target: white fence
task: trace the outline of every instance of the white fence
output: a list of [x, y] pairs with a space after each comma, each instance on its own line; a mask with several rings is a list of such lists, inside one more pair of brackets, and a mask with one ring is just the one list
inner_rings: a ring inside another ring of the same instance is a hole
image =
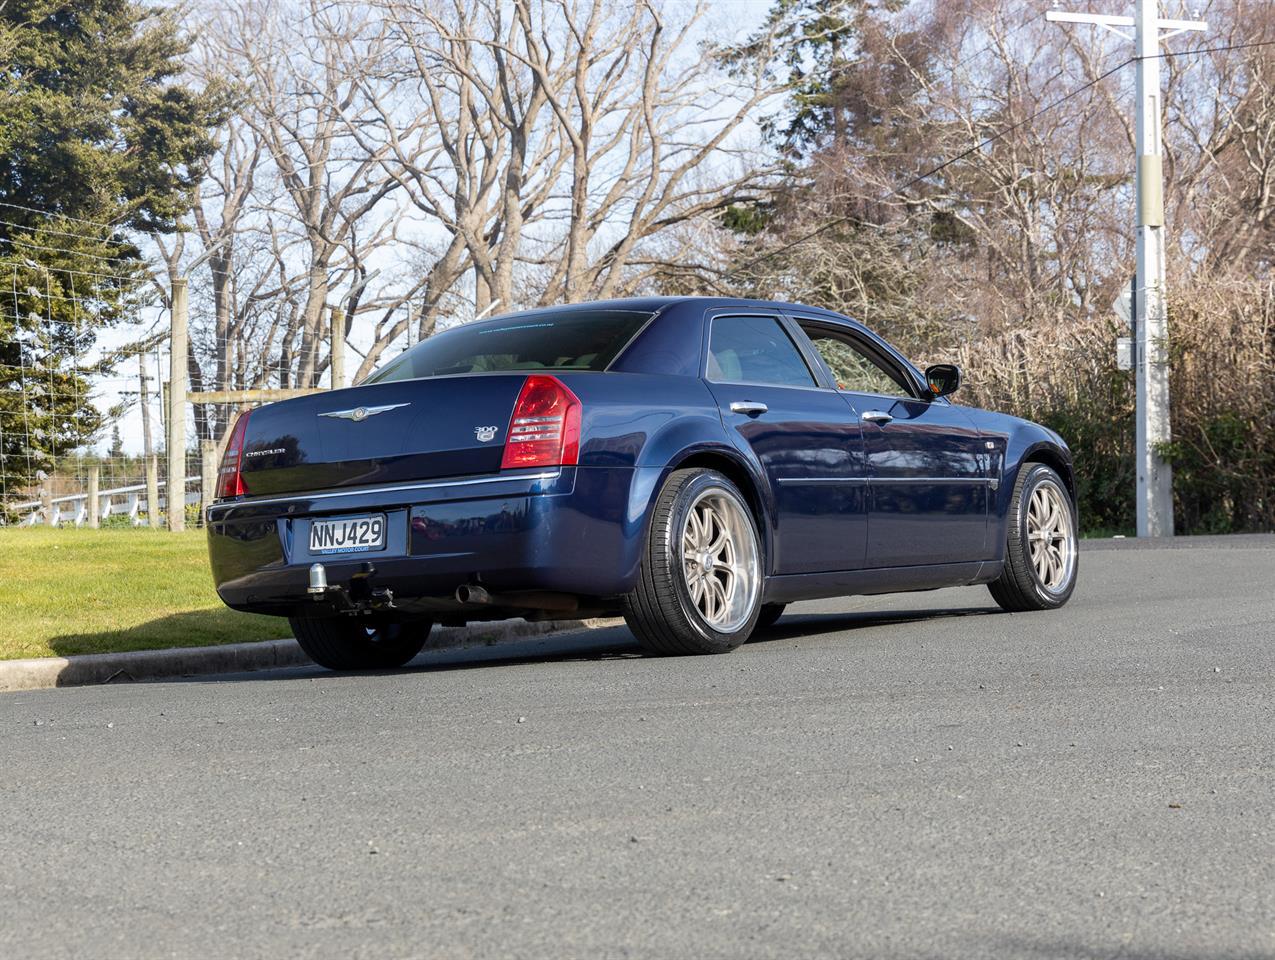
[[[89, 492], [73, 494], [16, 504], [10, 509], [19, 516], [19, 524], [25, 526], [47, 524], [55, 527], [65, 523], [80, 526], [90, 521], [92, 515]], [[145, 483], [99, 491], [97, 517], [100, 521], [112, 516], [127, 516], [134, 527], [148, 525], [149, 505]], [[187, 506], [201, 504], [201, 476], [186, 477], [184, 502]], [[168, 506], [163, 491], [167, 482], [161, 479], [157, 485], [160, 491], [154, 516], [158, 514]]]

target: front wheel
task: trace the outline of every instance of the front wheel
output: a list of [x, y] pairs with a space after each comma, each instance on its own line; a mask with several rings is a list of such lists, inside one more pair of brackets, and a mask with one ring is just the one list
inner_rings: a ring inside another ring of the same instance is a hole
[[390, 669], [402, 666], [416, 656], [424, 646], [433, 623], [426, 619], [399, 621], [373, 618], [336, 617], [332, 618], [291, 618], [290, 622], [296, 639], [304, 652], [319, 665], [335, 671]]
[[625, 620], [647, 653], [664, 655], [726, 653], [743, 643], [753, 631], [761, 609], [762, 553], [757, 529], [746, 501], [728, 477], [710, 469], [696, 468], [675, 471], [664, 484], [657, 498], [637, 586], [624, 600]]
[[1065, 604], [1074, 590], [1078, 568], [1077, 518], [1074, 503], [1059, 475], [1045, 464], [1028, 462], [1022, 466], [1014, 488], [1009, 511], [1005, 563], [1000, 577], [988, 585], [991, 595], [1003, 609], [1013, 612], [1053, 609]]

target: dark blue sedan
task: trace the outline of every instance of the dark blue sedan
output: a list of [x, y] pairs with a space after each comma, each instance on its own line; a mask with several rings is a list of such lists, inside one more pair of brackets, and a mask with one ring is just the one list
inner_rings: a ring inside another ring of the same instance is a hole
[[950, 403], [961, 373], [948, 364], [921, 372], [883, 340], [853, 320], [817, 308], [724, 298], [649, 298], [547, 308], [459, 326], [412, 347], [355, 387], [276, 403], [243, 414], [232, 431], [206, 527], [218, 593], [234, 609], [290, 617], [299, 643], [315, 661], [335, 670], [403, 665], [420, 650], [432, 625], [512, 617], [549, 619], [622, 613], [644, 648], [659, 655], [731, 651], [795, 600], [985, 584], [1002, 608], [1017, 611], [1057, 608], [1070, 598], [1077, 575], [1077, 520], [1071, 455], [1059, 435], [1030, 421]]

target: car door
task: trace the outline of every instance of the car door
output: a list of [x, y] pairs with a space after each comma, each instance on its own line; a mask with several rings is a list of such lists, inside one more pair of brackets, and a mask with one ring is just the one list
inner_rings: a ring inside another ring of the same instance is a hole
[[801, 333], [779, 314], [730, 312], [711, 315], [707, 324], [704, 377], [738, 446], [756, 456], [771, 487], [776, 513], [770, 571], [777, 574], [802, 574], [862, 568], [866, 554], [866, 473], [861, 426], [838, 394], [821, 382], [794, 338]]
[[866, 564], [873, 568], [973, 561], [986, 558], [991, 456], [971, 417], [944, 399], [927, 398], [914, 371], [882, 342], [863, 329], [846, 324], [802, 318], [797, 321], [836, 381], [840, 394], [861, 424], [870, 483]]

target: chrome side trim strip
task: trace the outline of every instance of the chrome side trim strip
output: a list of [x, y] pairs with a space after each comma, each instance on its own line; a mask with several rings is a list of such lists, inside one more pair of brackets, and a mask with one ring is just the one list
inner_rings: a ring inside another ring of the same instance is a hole
[[371, 494], [405, 492], [410, 491], [524, 480], [542, 480], [557, 479], [561, 474], [561, 470], [534, 474], [515, 474], [413, 484], [389, 487], [383, 486], [360, 487], [347, 490], [317, 493], [299, 492], [288, 496], [263, 499], [249, 499], [237, 501], [222, 501], [213, 506], [253, 506], [307, 500], [317, 500]]
[[984, 477], [821, 477], [814, 478], [782, 477], [776, 479], [779, 484], [802, 484], [825, 483], [856, 484], [905, 484], [909, 483], [930, 484], [998, 484], [997, 480]]

